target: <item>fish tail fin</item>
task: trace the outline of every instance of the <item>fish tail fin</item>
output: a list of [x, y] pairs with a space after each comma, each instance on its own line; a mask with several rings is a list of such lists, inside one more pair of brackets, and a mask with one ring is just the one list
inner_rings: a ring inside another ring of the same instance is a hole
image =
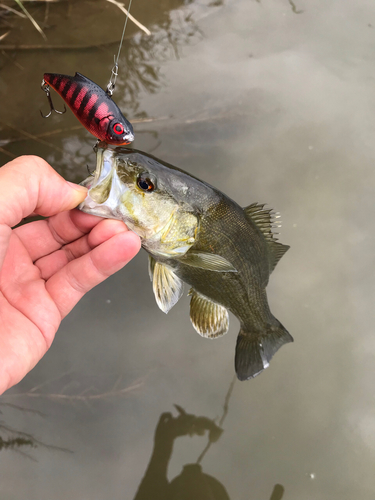
[[273, 323], [268, 325], [263, 332], [256, 331], [252, 332], [248, 328], [241, 326], [237, 341], [235, 356], [235, 368], [238, 379], [242, 381], [251, 379], [261, 373], [264, 369], [268, 367], [271, 359], [281, 346], [289, 342], [293, 342], [293, 338], [278, 320], [274, 319]]

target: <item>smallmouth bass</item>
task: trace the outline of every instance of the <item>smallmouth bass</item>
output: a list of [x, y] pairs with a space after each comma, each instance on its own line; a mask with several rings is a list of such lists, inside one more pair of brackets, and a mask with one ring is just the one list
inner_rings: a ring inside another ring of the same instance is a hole
[[140, 151], [122, 147], [97, 149], [97, 167], [94, 174], [81, 183], [89, 189], [86, 199], [79, 207], [84, 212], [107, 218], [123, 220], [128, 227], [141, 237], [143, 247], [149, 254], [149, 272], [157, 304], [166, 313], [174, 306], [182, 295], [184, 282], [191, 286], [190, 318], [194, 328], [201, 336], [212, 339], [226, 334], [229, 327], [229, 310], [240, 320], [240, 330], [237, 340], [235, 356], [235, 368], [239, 380], [251, 379], [267, 368], [272, 357], [283, 344], [294, 341], [292, 337], [278, 320], [272, 315], [267, 301], [266, 290], [270, 274], [289, 247], [277, 242], [272, 231], [272, 212], [255, 202], [244, 209], [217, 189], [177, 168]]

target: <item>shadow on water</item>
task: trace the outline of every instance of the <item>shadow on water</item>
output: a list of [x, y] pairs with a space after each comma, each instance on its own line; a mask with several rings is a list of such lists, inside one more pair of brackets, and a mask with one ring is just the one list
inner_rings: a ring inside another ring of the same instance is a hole
[[[174, 405], [179, 414], [175, 418], [170, 412], [162, 413], [157, 424], [154, 435], [154, 446], [149, 463], [134, 500], [231, 500], [224, 485], [216, 478], [204, 472], [201, 462], [211, 445], [218, 441], [223, 432], [222, 425], [228, 412], [229, 402], [235, 382], [233, 378], [226, 396], [223, 409], [223, 414], [218, 424], [213, 420], [206, 417], [189, 414], [180, 406]], [[196, 462], [184, 465], [181, 473], [170, 481], [168, 479], [168, 467], [172, 457], [174, 442], [177, 438], [185, 436], [204, 436], [208, 432], [208, 442]], [[282, 500], [284, 493], [283, 485], [276, 484], [269, 500]]]
[[187, 413], [180, 407], [176, 406], [179, 413], [178, 417], [173, 417], [171, 413], [162, 413], [155, 430], [154, 439], [154, 446], [149, 463], [134, 500], [169, 500], [206, 499], [229, 500], [229, 496], [224, 487], [218, 480], [204, 473], [200, 464], [196, 463], [185, 465], [181, 473], [169, 483], [168, 478], [168, 466], [173, 453], [173, 447], [175, 439], [183, 436], [204, 435], [208, 430], [210, 442], [217, 442], [223, 430], [216, 425], [214, 421], [202, 416], [198, 417]]
[[[133, 500], [231, 500], [224, 485], [216, 478], [204, 472], [201, 462], [211, 447], [217, 443], [224, 432], [223, 425], [228, 413], [230, 400], [236, 380], [235, 376], [231, 382], [224, 401], [222, 414], [218, 422], [210, 418], [187, 413], [180, 405], [174, 405], [178, 416], [173, 416], [171, 412], [165, 412], [161, 414], [155, 429], [153, 450], [146, 470]], [[143, 384], [142, 379], [125, 388], [119, 387], [119, 379], [111, 389], [101, 392], [96, 390], [90, 393], [86, 390], [79, 393], [73, 392], [65, 393], [66, 385], [58, 393], [40, 392], [40, 385], [23, 394], [13, 394], [16, 399], [20, 396], [41, 399], [45, 399], [55, 402], [83, 403], [88, 404], [95, 401], [101, 401], [113, 396], [117, 398], [135, 390]], [[7, 425], [4, 421], [0, 419], [0, 451], [14, 451], [29, 459], [36, 461], [30, 450], [40, 448], [52, 451], [72, 453], [69, 449], [46, 444], [29, 433], [19, 431]], [[172, 458], [175, 439], [186, 436], [199, 436], [208, 438], [207, 443], [195, 462], [184, 465], [181, 472], [173, 480], [168, 480], [168, 468]], [[45, 414], [33, 409], [26, 408], [3, 400], [0, 404], [0, 414], [3, 414], [5, 409], [14, 410], [24, 413], [33, 413], [45, 418]], [[269, 500], [282, 500], [284, 493], [284, 487], [276, 483]], [[7, 394], [8, 398], [12, 398], [12, 394]]]

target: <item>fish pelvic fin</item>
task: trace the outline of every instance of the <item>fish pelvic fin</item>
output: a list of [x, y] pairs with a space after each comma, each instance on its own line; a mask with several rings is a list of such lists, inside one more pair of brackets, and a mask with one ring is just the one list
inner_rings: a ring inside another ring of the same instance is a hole
[[237, 340], [235, 356], [235, 368], [238, 379], [242, 381], [252, 379], [261, 373], [264, 369], [268, 368], [269, 363], [273, 356], [279, 349], [283, 345], [290, 342], [293, 342], [293, 338], [283, 326], [275, 318], [275, 324], [269, 324], [263, 332], [252, 332], [242, 326], [239, 333]]
[[156, 261], [153, 257], [149, 256], [149, 275], [153, 286], [153, 290], [157, 304], [162, 311], [167, 314], [172, 307], [176, 304], [183, 294], [183, 282], [173, 271], [170, 267]]
[[226, 308], [212, 301], [192, 288], [187, 295], [191, 295], [190, 310], [190, 319], [195, 330], [202, 336], [211, 339], [217, 338], [227, 333], [229, 326], [229, 315]]
[[270, 272], [272, 272], [280, 259], [290, 247], [277, 242], [276, 233], [273, 232], [273, 228], [277, 227], [281, 227], [281, 223], [278, 219], [280, 216], [271, 209], [265, 209], [263, 204], [254, 203], [244, 208], [245, 215], [251, 219], [262, 233], [268, 245], [269, 251], [269, 258]]

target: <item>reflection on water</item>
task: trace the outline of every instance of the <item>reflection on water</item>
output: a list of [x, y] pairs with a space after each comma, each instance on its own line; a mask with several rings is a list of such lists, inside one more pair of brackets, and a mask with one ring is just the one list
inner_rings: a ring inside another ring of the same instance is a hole
[[[153, 94], [158, 93], [165, 84], [161, 64], [171, 59], [179, 59], [183, 48], [199, 42], [203, 37], [197, 24], [194, 10], [189, 7], [190, 1], [175, 1], [175, 10], [161, 8], [157, 20], [151, 23], [152, 34], [148, 36], [141, 32], [126, 37], [119, 62], [119, 73], [113, 98], [120, 107], [124, 115], [134, 124], [152, 121], [147, 119], [148, 114], [141, 104], [140, 96], [142, 92]], [[22, 142], [29, 141], [53, 151], [47, 159], [55, 168], [72, 181], [77, 181], [76, 173], [77, 167], [88, 162], [95, 139], [84, 132], [81, 125], [68, 127], [63, 124], [69, 123], [65, 115], [55, 122], [47, 121], [52, 129], [46, 132], [37, 133], [22, 129], [14, 116], [14, 122], [6, 120], [3, 114], [0, 119], [0, 157], [4, 162], [15, 156], [16, 147], [22, 147]], [[107, 63], [111, 63], [112, 56], [107, 57], [106, 53], [117, 52], [117, 43], [107, 47], [103, 58], [103, 48], [97, 44], [90, 47], [76, 48], [75, 57], [84, 60], [95, 57], [95, 67], [94, 72], [87, 74], [80, 64], [69, 69], [68, 74], [74, 74], [77, 70], [104, 87], [103, 76]], [[15, 52], [1, 50], [0, 41], [0, 63], [5, 67], [10, 64], [8, 52], [17, 61], [23, 54], [14, 46]], [[54, 61], [47, 61], [54, 54], [59, 57], [60, 50], [49, 51], [44, 68], [39, 74], [39, 81], [51, 65], [59, 73], [64, 73]], [[157, 130], [136, 130], [136, 134], [149, 134], [155, 139], [151, 147], [158, 147]], [[35, 102], [28, 101], [24, 103], [24, 113], [35, 113]], [[101, 3], [93, 4], [89, 8], [100, 15]], [[69, 8], [75, 10], [71, 14], [74, 18], [80, 11], [80, 3]], [[49, 16], [53, 18], [52, 8], [59, 10], [61, 6], [52, 4]], [[10, 85], [7, 77], [3, 85], [4, 91]], [[44, 127], [42, 123], [35, 123], [32, 128]], [[70, 29], [71, 18], [67, 18], [65, 23]], [[15, 69], [11, 66], [7, 68], [11, 76]], [[32, 29], [26, 24], [23, 28], [33, 33]], [[60, 18], [58, 27], [63, 24], [65, 18]], [[12, 12], [6, 11], [7, 16], [12, 15], [17, 18]], [[104, 77], [109, 79], [110, 69]], [[58, 123], [58, 128], [52, 128], [54, 123]], [[17, 86], [13, 86], [13, 92], [17, 92]], [[17, 23], [12, 33], [17, 31]], [[69, 43], [64, 47], [69, 50]], [[75, 147], [77, 139], [80, 143]], [[97, 65], [98, 57], [101, 63]], [[132, 31], [128, 26], [127, 32]], [[50, 38], [55, 39], [51, 33]], [[6, 12], [0, 10], [0, 14]], [[35, 121], [39, 118], [35, 115]]]
[[[128, 110], [128, 113], [137, 118], [147, 117], [147, 110], [141, 109], [139, 97], [143, 90], [151, 94], [158, 92], [164, 86], [163, 75], [160, 64], [171, 59], [179, 59], [183, 47], [197, 43], [203, 37], [191, 11], [184, 10], [177, 13], [172, 12], [153, 27], [150, 37], [140, 33], [130, 39], [120, 59], [119, 64], [120, 71], [116, 85], [121, 86], [121, 108]], [[114, 99], [118, 98], [115, 93]]]
[[[71, 453], [71, 451], [65, 448], [47, 444], [37, 439], [31, 434], [16, 429], [8, 425], [5, 420], [0, 420], [0, 451], [11, 450], [16, 452], [34, 461], [36, 460], [30, 452], [29, 449], [41, 448], [45, 448], [45, 449]], [[43, 417], [45, 416], [36, 410], [22, 407], [11, 403], [1, 402], [0, 405], [0, 414], [4, 414], [6, 409], [10, 409], [25, 413], [33, 413]]]
[[291, 5], [291, 6], [293, 13], [298, 14], [304, 13], [303, 12], [303, 10], [298, 10], [294, 2], [292, 1], [294, 0], [288, 0], [290, 5]]
[[285, 491], [283, 486], [279, 484], [276, 484], [272, 493], [270, 500], [280, 500], [282, 499], [284, 495], [284, 491]]

